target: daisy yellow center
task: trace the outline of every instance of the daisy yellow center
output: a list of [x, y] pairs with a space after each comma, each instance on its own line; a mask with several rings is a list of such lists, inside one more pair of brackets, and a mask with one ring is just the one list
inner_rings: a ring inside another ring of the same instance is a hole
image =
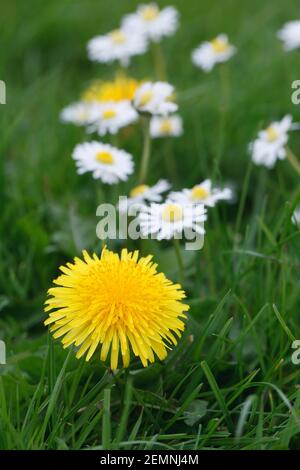
[[155, 5], [150, 5], [143, 8], [142, 13], [142, 18], [146, 21], [152, 21], [156, 19], [158, 17], [159, 13], [159, 8]]
[[166, 119], [162, 121], [160, 126], [160, 130], [162, 133], [169, 134], [172, 132], [172, 126], [170, 120]]
[[113, 371], [118, 367], [120, 356], [124, 367], [128, 367], [131, 355], [139, 357], [144, 367], [155, 361], [155, 356], [162, 360], [167, 356], [167, 352], [170, 347], [177, 344], [177, 340], [184, 328], [185, 312], [189, 307], [181, 302], [185, 295], [178, 284], [174, 284], [166, 278], [164, 274], [157, 272], [157, 265], [153, 264], [151, 256], [139, 258], [138, 252], [129, 253], [124, 249], [120, 255], [104, 249], [100, 258], [94, 253], [91, 257], [87, 252], [83, 252], [83, 259], [75, 258], [74, 262], [61, 267], [62, 274], [54, 281], [56, 286], [49, 289], [45, 310], [49, 315], [44, 324], [49, 325], [54, 338], [60, 338], [64, 347], [68, 347], [73, 344], [78, 348], [76, 355], [78, 359], [85, 354], [87, 362], [98, 349], [96, 357], [103, 361], [110, 355], [110, 366]]
[[101, 163], [106, 164], [113, 164], [114, 161], [113, 156], [110, 152], [106, 151], [101, 151], [96, 154], [96, 160]]
[[162, 215], [163, 220], [167, 222], [176, 222], [182, 219], [183, 215], [183, 210], [181, 206], [177, 204], [173, 204], [169, 203], [171, 204], [167, 204], [163, 210]]
[[205, 199], [209, 196], [209, 192], [204, 188], [200, 186], [196, 186], [192, 189], [191, 194], [191, 199], [194, 200], [201, 200]]
[[130, 191], [130, 196], [134, 198], [135, 197], [142, 195], [149, 189], [149, 186], [145, 184], [142, 184], [137, 186]]
[[132, 78], [127, 77], [123, 74], [119, 74], [114, 80], [102, 82], [103, 81], [94, 81], [91, 85], [83, 94], [82, 99], [87, 102], [100, 101], [113, 101], [132, 100], [134, 97], [136, 91], [140, 84], [139, 82]]
[[230, 47], [228, 43], [222, 39], [221, 39], [217, 37], [213, 40], [211, 42], [212, 47], [215, 53], [222, 53], [226, 52], [229, 48]]
[[102, 116], [105, 119], [111, 119], [115, 117], [116, 117], [117, 113], [114, 109], [107, 109], [103, 111]]
[[272, 126], [270, 126], [266, 129], [267, 139], [269, 142], [273, 142], [277, 140], [279, 136], [279, 135], [278, 131]]
[[119, 29], [113, 30], [110, 34], [111, 39], [114, 44], [122, 44], [126, 42], [126, 37], [124, 33]]
[[147, 91], [141, 94], [139, 101], [139, 105], [142, 106], [146, 106], [151, 100], [153, 96], [153, 92], [150, 90]]

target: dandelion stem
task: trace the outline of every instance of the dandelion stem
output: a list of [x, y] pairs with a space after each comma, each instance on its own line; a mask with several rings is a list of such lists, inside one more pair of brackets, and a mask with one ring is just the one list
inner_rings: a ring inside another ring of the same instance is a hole
[[291, 165], [298, 174], [300, 174], [300, 162], [295, 155], [288, 146], [286, 149], [286, 153], [287, 159]]
[[103, 410], [102, 432], [102, 444], [104, 449], [106, 450], [110, 450], [111, 442], [111, 390], [107, 387], [105, 390], [104, 388]]
[[144, 126], [144, 142], [142, 158], [140, 170], [139, 183], [141, 184], [145, 182], [147, 175], [150, 157], [151, 147], [150, 125], [150, 119], [149, 117], [145, 117]]
[[182, 286], [184, 282], [184, 265], [181, 252], [179, 240], [175, 238], [173, 238], [173, 242], [176, 256], [179, 270], [179, 281]]

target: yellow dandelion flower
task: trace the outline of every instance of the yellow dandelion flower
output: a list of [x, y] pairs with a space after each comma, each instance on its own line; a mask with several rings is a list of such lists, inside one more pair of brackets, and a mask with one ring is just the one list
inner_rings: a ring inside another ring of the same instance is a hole
[[48, 293], [51, 297], [46, 302], [45, 310], [49, 315], [45, 322], [50, 328], [54, 338], [61, 338], [65, 348], [73, 344], [79, 348], [75, 357], [79, 358], [86, 353], [87, 362], [99, 347], [101, 360], [105, 361], [110, 351], [110, 364], [112, 371], [118, 367], [119, 353], [121, 353], [123, 366], [128, 367], [130, 360], [130, 352], [139, 357], [144, 367], [155, 361], [155, 355], [161, 360], [165, 359], [168, 349], [177, 344], [177, 340], [185, 326], [183, 320], [187, 316], [183, 313], [190, 308], [181, 301], [186, 296], [179, 284], [174, 284], [161, 273], [157, 273], [157, 264], [152, 263], [152, 256], [138, 258], [138, 251], [130, 252], [123, 248], [121, 255], [103, 248], [100, 259], [95, 253], [91, 256], [84, 250], [83, 259], [75, 258], [73, 262], [59, 268], [63, 273], [54, 282], [57, 286], [49, 289]]
[[105, 81], [97, 80], [92, 83], [88, 89], [84, 92], [82, 96], [82, 100], [86, 102], [92, 102], [115, 101], [132, 100], [135, 94], [136, 89], [142, 84], [133, 78], [128, 77], [123, 74], [118, 74], [113, 81]]

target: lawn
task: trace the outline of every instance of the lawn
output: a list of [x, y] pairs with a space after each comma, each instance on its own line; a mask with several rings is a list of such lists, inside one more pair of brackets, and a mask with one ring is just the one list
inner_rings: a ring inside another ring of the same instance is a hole
[[[252, 164], [248, 146], [259, 130], [290, 113], [296, 123], [300, 121], [299, 108], [291, 102], [291, 83], [299, 78], [300, 51], [284, 52], [276, 34], [285, 22], [299, 18], [299, 6], [297, 0], [253, 0], [247, 3], [236, 0], [195, 0], [170, 2], [180, 11], [180, 27], [176, 34], [161, 43], [168, 81], [176, 87], [176, 98], [184, 124], [184, 134], [177, 139], [153, 140], [148, 180], [151, 185], [166, 177], [176, 190], [187, 189], [209, 177], [220, 186], [226, 184], [234, 188], [235, 200], [209, 209], [204, 246], [200, 251], [185, 251], [181, 245], [185, 276], [183, 285], [190, 308], [184, 334], [164, 361], [157, 360], [145, 369], [137, 359], [132, 361], [130, 367], [112, 372], [108, 363], [101, 363], [98, 353], [88, 362], [76, 359], [74, 348], [63, 349], [59, 340], [54, 340], [44, 325], [44, 303], [53, 279], [58, 276], [58, 268], [86, 250], [100, 254], [101, 242], [96, 235], [96, 205], [116, 198], [116, 191], [91, 178], [90, 174], [78, 175], [71, 156], [75, 145], [87, 139], [83, 128], [61, 123], [58, 117], [61, 109], [77, 99], [94, 78], [111, 79], [118, 70], [117, 64], [98, 64], [87, 60], [86, 45], [90, 38], [114, 29], [124, 14], [133, 11], [139, 3], [135, 0], [48, 0], [11, 0], [0, 7], [3, 18], [0, 54], [0, 78], [6, 82], [6, 105], [0, 105], [0, 202], [0, 338], [6, 342], [7, 365], [0, 365], [0, 449], [167, 449], [171, 450], [234, 449], [300, 449], [300, 366], [291, 362], [293, 340], [300, 339], [300, 231], [290, 219], [300, 200], [299, 176], [287, 160], [279, 161], [272, 170]], [[202, 42], [225, 32], [238, 51], [231, 60], [206, 74], [191, 63], [191, 51]], [[135, 241], [107, 240], [108, 248], [118, 252], [124, 247], [141, 250], [143, 255], [153, 254], [159, 268], [172, 282], [180, 279], [172, 242], [151, 240]], [[150, 52], [133, 58], [128, 73], [138, 79], [158, 80], [154, 59]], [[141, 128], [136, 126], [123, 133], [118, 145], [133, 155], [138, 169], [143, 145]], [[300, 131], [290, 134], [289, 145], [300, 160]], [[134, 175], [116, 188], [120, 194], [127, 194], [136, 180]], [[170, 5], [168, 1], [158, 1], [160, 6]]]

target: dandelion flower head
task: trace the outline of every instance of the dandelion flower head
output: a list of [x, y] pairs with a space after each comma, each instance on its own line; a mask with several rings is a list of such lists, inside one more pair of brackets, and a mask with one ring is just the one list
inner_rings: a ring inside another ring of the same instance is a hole
[[129, 252], [124, 248], [120, 256], [104, 247], [100, 258], [94, 253], [92, 257], [84, 250], [83, 259], [75, 258], [74, 262], [60, 268], [63, 274], [53, 281], [56, 287], [49, 288], [45, 311], [50, 313], [44, 324], [49, 325], [54, 338], [61, 338], [64, 348], [73, 344], [79, 348], [76, 355], [78, 359], [85, 354], [87, 362], [97, 350], [99, 359], [104, 362], [110, 355], [110, 366], [113, 371], [118, 367], [120, 355], [124, 367], [128, 367], [131, 355], [139, 357], [144, 367], [155, 361], [155, 356], [162, 360], [166, 358], [168, 350], [176, 344], [184, 328], [185, 311], [190, 307], [181, 301], [186, 296], [179, 284], [174, 284], [161, 273], [157, 273], [157, 265], [153, 263], [152, 256], [140, 257], [138, 251]]

